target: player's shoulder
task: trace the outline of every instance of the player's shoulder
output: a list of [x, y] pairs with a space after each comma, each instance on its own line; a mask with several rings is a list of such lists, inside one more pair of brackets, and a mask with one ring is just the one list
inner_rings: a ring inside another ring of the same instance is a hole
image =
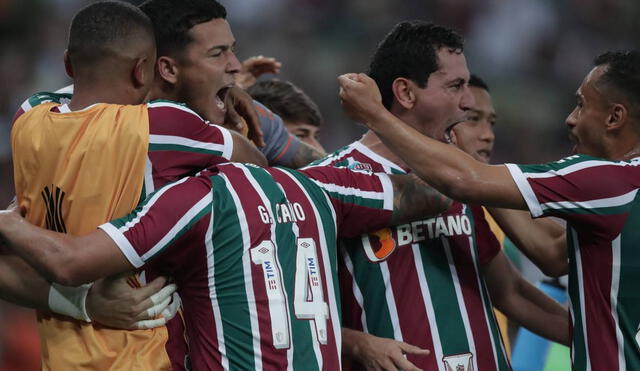
[[157, 99], [151, 101], [146, 104], [150, 112], [155, 111], [160, 111], [164, 115], [173, 113], [176, 114], [189, 115], [193, 116], [201, 121], [206, 121], [197, 113], [193, 110], [189, 108], [186, 104], [170, 100], [161, 99]]
[[26, 112], [39, 105], [45, 103], [53, 102], [54, 103], [64, 104], [69, 103], [73, 95], [68, 93], [44, 92], [39, 92], [34, 94], [29, 97], [22, 103], [20, 107], [23, 112]]

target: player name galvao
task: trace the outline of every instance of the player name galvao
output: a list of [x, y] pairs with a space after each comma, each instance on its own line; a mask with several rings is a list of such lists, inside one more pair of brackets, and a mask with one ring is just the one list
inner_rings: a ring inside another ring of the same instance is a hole
[[[304, 221], [306, 218], [303, 208], [299, 203], [296, 202], [292, 203], [275, 203], [275, 221], [280, 224], [300, 221]], [[273, 224], [274, 222], [272, 215], [263, 205], [259, 205], [258, 209], [262, 222], [266, 224]]]

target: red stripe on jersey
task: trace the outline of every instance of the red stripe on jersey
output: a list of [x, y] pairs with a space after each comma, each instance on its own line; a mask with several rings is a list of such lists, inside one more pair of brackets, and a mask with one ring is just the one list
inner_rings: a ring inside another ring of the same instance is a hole
[[474, 219], [474, 227], [476, 235], [476, 242], [479, 260], [480, 265], [486, 265], [501, 251], [502, 247], [496, 237], [493, 233], [485, 217], [482, 207], [477, 205], [468, 205], [471, 211]]
[[[412, 305], [407, 302], [409, 297], [412, 302], [425, 303], [419, 283], [419, 276], [415, 264], [407, 264], [415, 261], [411, 243], [396, 249], [393, 254], [393, 258], [387, 260], [387, 266], [389, 270], [390, 282], [398, 315], [399, 324], [404, 342], [426, 349], [434, 351], [433, 335], [428, 320], [428, 315], [424, 305]], [[423, 370], [438, 370], [439, 362], [434, 355], [426, 356], [407, 355], [408, 360]], [[394, 234], [398, 230], [394, 228]], [[394, 235], [395, 240], [399, 239]]]
[[341, 304], [342, 310], [342, 314], [343, 326], [355, 330], [363, 331], [362, 316], [363, 311], [355, 296], [353, 282], [354, 278], [349, 271], [345, 262], [347, 252], [341, 248], [339, 249], [338, 268], [338, 274], [340, 282], [340, 291], [342, 300]]
[[[555, 176], [547, 178], [527, 178], [540, 203], [563, 201], [586, 201], [620, 196], [640, 187], [640, 166], [617, 166], [612, 164], [585, 168], [568, 174]], [[603, 185], [603, 181], [607, 183], [605, 188]], [[615, 182], [609, 181], [616, 178]]]
[[577, 273], [582, 277], [584, 290], [582, 294], [584, 298], [584, 308], [587, 336], [588, 351], [592, 370], [618, 369], [618, 354], [615, 323], [611, 313], [611, 303], [610, 298], [613, 260], [611, 244], [607, 246], [593, 244], [589, 241], [587, 236], [578, 233], [578, 239], [581, 244], [579, 248], [582, 266], [581, 271]]
[[[274, 341], [271, 330], [272, 326], [269, 310], [269, 302], [263, 276], [263, 267], [250, 261], [252, 280], [258, 323], [262, 361], [262, 368], [272, 369], [286, 369], [288, 363], [287, 358], [287, 349], [277, 349], [271, 345]], [[244, 211], [247, 223], [250, 242], [250, 248], [254, 247], [265, 241], [271, 241], [276, 237], [271, 234], [271, 225], [263, 223], [257, 211], [257, 206], [262, 205], [271, 210], [272, 208], [264, 204], [260, 196], [244, 173], [242, 169], [231, 166], [224, 166], [224, 173], [228, 178], [237, 192], [240, 203], [240, 208]], [[244, 253], [250, 257], [252, 253], [248, 251]]]
[[[318, 260], [318, 264], [322, 282], [322, 288], [324, 296], [323, 300], [331, 308], [332, 304], [329, 296], [331, 292], [335, 292], [334, 287], [329, 287], [327, 276], [332, 275], [331, 271], [327, 272], [324, 268], [326, 266], [331, 267], [330, 262], [325, 262], [322, 250], [321, 240], [324, 239], [324, 235], [321, 236], [319, 228], [323, 223], [315, 217], [315, 213], [311, 212], [314, 208], [321, 207], [318, 205], [312, 205], [309, 199], [289, 175], [283, 173], [284, 170], [272, 169], [267, 170], [272, 174], [274, 179], [284, 187], [287, 191], [287, 200], [292, 203], [299, 203], [303, 210], [308, 210], [305, 221], [297, 224], [299, 228], [299, 237], [304, 238], [312, 238], [316, 243], [316, 252]], [[333, 330], [334, 322], [340, 319], [332, 317], [330, 309], [330, 314], [326, 324], [327, 328], [327, 345], [319, 344], [323, 363], [323, 369], [330, 370], [339, 370], [341, 353], [337, 346], [336, 335]], [[337, 213], [336, 217], [339, 221], [341, 216]], [[331, 214], [331, 210], [326, 210], [327, 214]], [[336, 239], [336, 235], [329, 238]], [[334, 275], [333, 279], [338, 279]]]
[[23, 114], [26, 112], [21, 108], [19, 108], [13, 117], [11, 122], [11, 126], [13, 126], [13, 125], [18, 118]]
[[[218, 126], [208, 124], [194, 113], [172, 106], [150, 106], [148, 110], [150, 135], [174, 136], [194, 141], [224, 145], [232, 145], [225, 142], [224, 136]], [[219, 156], [182, 150], [149, 151], [149, 159], [152, 163], [154, 186], [158, 188], [168, 183], [196, 173], [213, 165], [228, 162], [229, 159]]]

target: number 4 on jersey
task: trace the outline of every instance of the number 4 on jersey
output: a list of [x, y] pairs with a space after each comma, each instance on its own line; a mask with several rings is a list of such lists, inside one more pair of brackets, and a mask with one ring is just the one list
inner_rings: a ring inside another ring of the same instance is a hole
[[324, 300], [321, 278], [319, 271], [317, 255], [314, 240], [310, 238], [299, 238], [297, 244], [296, 270], [294, 300], [294, 306], [296, 317], [313, 321], [315, 325], [317, 338], [321, 344], [327, 344], [327, 321], [329, 317], [328, 305]]
[[[299, 238], [297, 242], [295, 283], [294, 292], [294, 311], [297, 318], [314, 321], [316, 336], [319, 343], [327, 345], [327, 323], [329, 316], [328, 306], [324, 299], [321, 276], [319, 270], [315, 242], [310, 238]], [[253, 263], [262, 266], [267, 296], [272, 329], [273, 346], [277, 349], [284, 349], [290, 347], [290, 336], [288, 307], [282, 284], [281, 270], [274, 244], [270, 241], [263, 241], [257, 246], [251, 249], [251, 258]]]

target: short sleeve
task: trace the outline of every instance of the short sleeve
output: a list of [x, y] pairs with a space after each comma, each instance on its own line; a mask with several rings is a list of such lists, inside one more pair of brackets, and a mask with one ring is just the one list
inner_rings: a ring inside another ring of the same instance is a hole
[[230, 160], [233, 152], [233, 141], [230, 132], [225, 128], [211, 124], [205, 121], [193, 111], [182, 105], [167, 101], [155, 101], [148, 104], [150, 129], [149, 152], [149, 161], [152, 168], [154, 186], [151, 190], [186, 176], [193, 175], [204, 169]]
[[354, 237], [364, 233], [373, 231], [390, 224], [393, 208], [393, 185], [388, 175], [383, 173], [375, 173], [360, 171], [354, 171], [349, 169], [321, 166], [306, 169], [301, 171], [310, 178], [328, 195], [336, 211], [339, 229], [339, 236], [344, 237]]
[[553, 215], [566, 219], [571, 219], [577, 215], [605, 215], [621, 212], [629, 205], [634, 198], [640, 185], [640, 161], [636, 160], [629, 162], [615, 162], [583, 155], [575, 155], [550, 163], [538, 165], [524, 165], [506, 164], [508, 169], [525, 201], [532, 216], [536, 217]]
[[197, 228], [199, 220], [210, 215], [212, 206], [212, 198], [211, 187], [206, 177], [189, 177], [168, 185], [160, 189], [139, 205], [135, 211], [124, 217], [99, 226], [117, 245], [133, 266], [138, 268], [165, 250], [170, 250], [177, 239], [188, 233], [199, 235], [194, 238], [205, 240], [206, 228]]

